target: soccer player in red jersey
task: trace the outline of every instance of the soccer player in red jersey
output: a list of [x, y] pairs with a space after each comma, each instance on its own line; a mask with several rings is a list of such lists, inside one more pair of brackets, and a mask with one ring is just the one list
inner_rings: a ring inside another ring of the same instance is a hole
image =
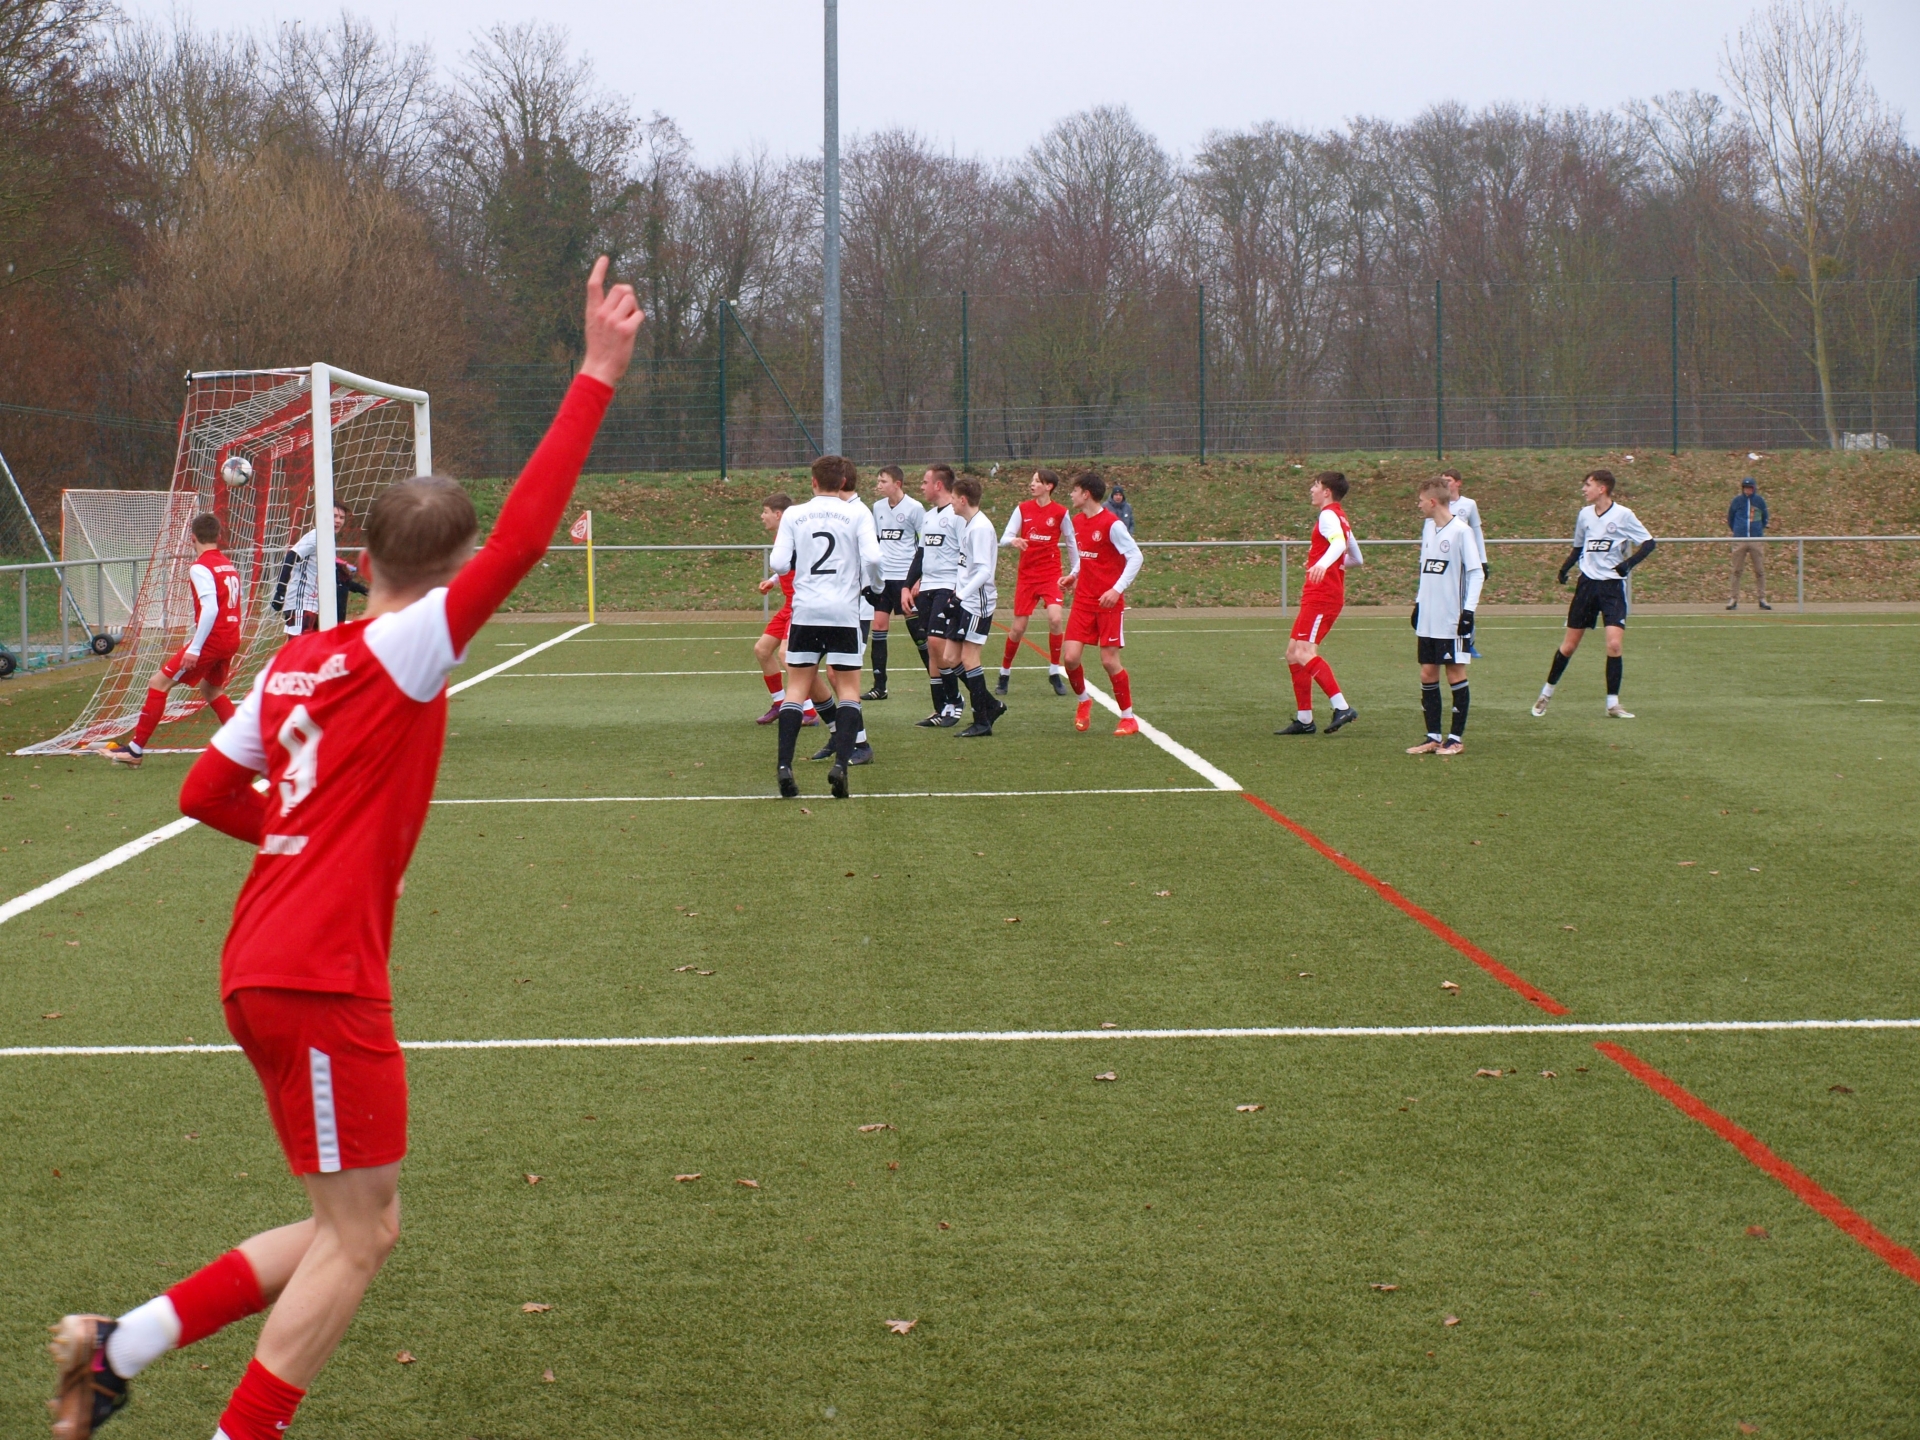
[[1125, 591], [1138, 574], [1144, 555], [1122, 519], [1103, 506], [1107, 485], [1098, 473], [1086, 472], [1076, 477], [1070, 487], [1076, 566], [1062, 583], [1075, 591], [1061, 655], [1069, 684], [1079, 700], [1073, 722], [1077, 731], [1089, 729], [1092, 705], [1081, 663], [1084, 645], [1098, 645], [1102, 665], [1110, 677], [1122, 715], [1115, 736], [1138, 734], [1138, 724], [1131, 707], [1130, 679], [1120, 660], [1124, 639]]
[[1054, 498], [1059, 478], [1051, 469], [1036, 470], [1030, 481], [1030, 499], [1019, 504], [1010, 516], [1000, 539], [1001, 545], [1015, 547], [1019, 552], [1014, 611], [996, 685], [996, 695], [1007, 695], [1013, 661], [1036, 606], [1045, 608], [1049, 630], [1049, 677], [1056, 694], [1067, 695], [1061, 659], [1064, 640], [1064, 599], [1060, 545], [1064, 537], [1071, 563], [1064, 568], [1070, 572], [1078, 562], [1067, 509]]
[[164, 662], [151, 680], [131, 741], [110, 741], [94, 748], [114, 762], [137, 768], [150, 738], [163, 719], [170, 689], [176, 685], [196, 686], [224, 725], [236, 711], [225, 692], [232, 661], [239, 648], [241, 632], [241, 579], [233, 563], [219, 551], [220, 523], [213, 513], [195, 515], [190, 529], [199, 549], [189, 571], [194, 611], [194, 631], [184, 646]]
[[[762, 725], [773, 724], [778, 718], [784, 693], [784, 673], [780, 658], [791, 622], [792, 610], [793, 576], [789, 573], [761, 581], [758, 589], [764, 595], [778, 583], [784, 598], [783, 607], [768, 620], [761, 637], [755, 640], [754, 652], [772, 703], [756, 722]], [[764, 499], [760, 517], [763, 528], [770, 532], [777, 532], [781, 517], [793, 503], [789, 494], [778, 492]]]
[[483, 549], [468, 563], [478, 526], [470, 500], [456, 482], [435, 476], [399, 482], [374, 501], [365, 523], [371, 592], [364, 618], [289, 641], [190, 772], [180, 800], [184, 813], [257, 849], [220, 962], [226, 1023], [258, 1073], [279, 1140], [313, 1207], [311, 1218], [261, 1233], [120, 1319], [72, 1314], [58, 1324], [53, 1349], [61, 1370], [53, 1431], [60, 1440], [83, 1440], [127, 1401], [127, 1382], [155, 1358], [271, 1306], [252, 1360], [220, 1420], [215, 1440], [279, 1440], [399, 1237], [398, 1172], [406, 1148], [407, 1080], [392, 1021], [388, 960], [395, 903], [435, 785], [448, 717], [445, 681], [476, 633], [543, 554], [558, 525], [618, 380], [627, 368], [642, 315], [629, 285], [603, 290], [608, 261], [600, 257], [587, 284], [584, 363], [546, 436], [523, 471]]
[[1275, 734], [1302, 735], [1315, 733], [1311, 686], [1316, 680], [1330, 699], [1333, 711], [1326, 733], [1331, 734], [1358, 718], [1356, 710], [1349, 706], [1328, 663], [1319, 655], [1319, 647], [1337, 620], [1344, 604], [1344, 575], [1347, 565], [1364, 563], [1341, 504], [1349, 489], [1347, 478], [1339, 472], [1321, 472], [1310, 484], [1310, 498], [1319, 511], [1309, 545], [1309, 565], [1296, 620], [1292, 628], [1286, 654], [1297, 705], [1295, 720]]

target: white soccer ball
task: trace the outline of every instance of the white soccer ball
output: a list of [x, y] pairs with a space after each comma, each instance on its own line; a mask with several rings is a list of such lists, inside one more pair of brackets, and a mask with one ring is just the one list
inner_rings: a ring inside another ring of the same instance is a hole
[[249, 483], [253, 477], [253, 465], [244, 456], [233, 455], [223, 462], [220, 472], [222, 478], [228, 486], [240, 486]]

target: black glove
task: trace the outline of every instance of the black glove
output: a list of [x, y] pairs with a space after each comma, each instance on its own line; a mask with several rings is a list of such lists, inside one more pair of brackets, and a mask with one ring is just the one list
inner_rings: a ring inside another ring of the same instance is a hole
[[1471, 638], [1474, 627], [1474, 612], [1470, 610], [1463, 610], [1460, 615], [1457, 626], [1457, 635], [1463, 638]]
[[1417, 629], [1418, 625], [1419, 609], [1417, 602], [1413, 608], [1410, 617], [1410, 627]]
[[1483, 562], [1482, 566], [1483, 576], [1483, 582], [1490, 578], [1491, 570], [1490, 564]]
[[1559, 571], [1557, 577], [1558, 582], [1563, 585], [1567, 582], [1568, 575], [1571, 568], [1571, 565], [1563, 565]]

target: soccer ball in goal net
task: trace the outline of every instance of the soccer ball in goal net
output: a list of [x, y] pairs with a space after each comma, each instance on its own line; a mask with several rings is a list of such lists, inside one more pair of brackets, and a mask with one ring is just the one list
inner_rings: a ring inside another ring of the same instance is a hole
[[[221, 549], [238, 569], [242, 584], [242, 637], [227, 688], [237, 700], [286, 636], [285, 618], [272, 608], [287, 552], [309, 531], [316, 532], [317, 597], [322, 626], [335, 623], [334, 553], [353, 554], [362, 544], [361, 524], [374, 497], [400, 479], [432, 471], [428, 395], [317, 364], [297, 369], [195, 373], [190, 376], [171, 487], [149, 560], [127, 599], [119, 642], [97, 689], [75, 722], [57, 736], [23, 749], [20, 754], [70, 753], [133, 729], [149, 679], [192, 636], [193, 606], [188, 572], [197, 550], [189, 529], [194, 516], [210, 511], [221, 519]], [[205, 706], [197, 690], [172, 690], [163, 724], [187, 718]], [[347, 516], [336, 540], [329, 513], [337, 504]]]

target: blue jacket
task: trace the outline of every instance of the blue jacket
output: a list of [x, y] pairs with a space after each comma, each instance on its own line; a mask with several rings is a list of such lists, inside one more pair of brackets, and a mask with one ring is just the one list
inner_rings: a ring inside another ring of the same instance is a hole
[[1734, 498], [1728, 512], [1728, 525], [1731, 534], [1737, 538], [1763, 538], [1769, 518], [1769, 513], [1766, 501], [1756, 493], [1752, 497], [1742, 493]]

